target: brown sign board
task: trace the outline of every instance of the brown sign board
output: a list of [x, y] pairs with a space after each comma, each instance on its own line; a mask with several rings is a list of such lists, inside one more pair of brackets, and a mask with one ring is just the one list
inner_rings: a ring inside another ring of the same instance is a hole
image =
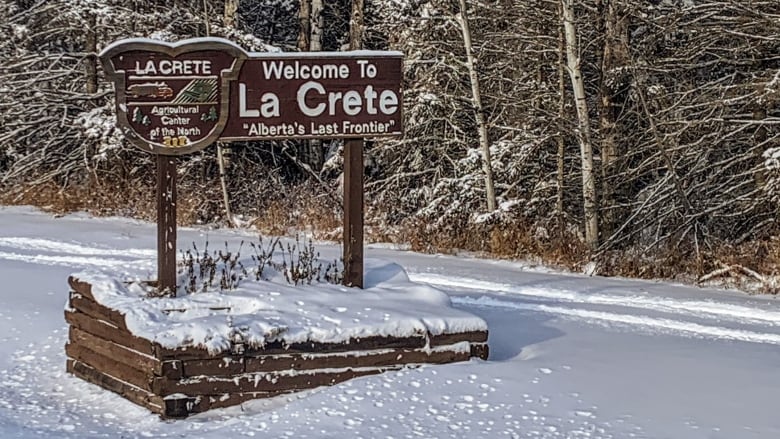
[[201, 38], [174, 43], [167, 43], [145, 39], [132, 39], [119, 41], [106, 48], [100, 56], [105, 69], [115, 86], [117, 122], [125, 135], [134, 145], [148, 152], [167, 155], [180, 155], [198, 151], [218, 140], [271, 140], [317, 138], [359, 138], [402, 135], [402, 55], [398, 52], [368, 51], [288, 53], [248, 53], [229, 41], [216, 38]]

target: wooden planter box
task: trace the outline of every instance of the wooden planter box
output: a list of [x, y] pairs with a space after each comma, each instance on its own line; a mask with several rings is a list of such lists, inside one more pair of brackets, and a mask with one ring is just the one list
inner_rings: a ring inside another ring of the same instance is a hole
[[69, 283], [72, 289], [65, 318], [69, 326], [69, 341], [66, 346], [67, 371], [80, 378], [114, 392], [166, 418], [181, 418], [211, 409], [235, 405], [251, 399], [268, 397], [337, 383], [353, 378], [425, 363], [444, 363], [465, 361], [472, 357], [488, 359], [487, 331], [434, 335], [424, 333], [405, 338], [369, 337], [336, 344], [311, 342], [286, 345], [271, 342], [259, 349], [235, 343], [227, 350], [217, 353], [194, 347], [171, 349], [149, 340], [134, 335], [128, 330], [123, 314], [99, 303], [92, 294], [91, 285], [71, 277]]

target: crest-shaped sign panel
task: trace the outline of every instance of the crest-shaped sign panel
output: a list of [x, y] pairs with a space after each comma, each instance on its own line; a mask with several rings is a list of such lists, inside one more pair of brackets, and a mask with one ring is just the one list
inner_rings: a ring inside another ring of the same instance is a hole
[[239, 47], [223, 40], [209, 39], [196, 39], [177, 44], [144, 39], [130, 39], [117, 42], [106, 48], [100, 56], [105, 70], [115, 85], [117, 124], [131, 143], [147, 152], [166, 155], [181, 155], [199, 151], [218, 140], [226, 124], [229, 113], [229, 98], [230, 82], [236, 78], [246, 57], [245, 52]]

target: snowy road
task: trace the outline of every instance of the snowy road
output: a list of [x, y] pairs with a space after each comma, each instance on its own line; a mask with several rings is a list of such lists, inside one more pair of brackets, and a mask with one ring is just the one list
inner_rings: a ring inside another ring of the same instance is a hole
[[[260, 401], [175, 422], [164, 422], [122, 399], [64, 374], [63, 346], [67, 336], [62, 314], [67, 291], [65, 280], [70, 272], [101, 267], [122, 276], [149, 277], [154, 273], [155, 237], [153, 225], [122, 219], [93, 219], [79, 214], [56, 219], [27, 208], [0, 208], [0, 385], [0, 437], [206, 437], [334, 437], [403, 438], [408, 437], [565, 438], [780, 438], [780, 418], [776, 414], [780, 391], [780, 301], [725, 291], [702, 290], [669, 284], [558, 274], [516, 263], [401, 252], [379, 247], [368, 250], [367, 257], [393, 260], [404, 266], [413, 280], [440, 288], [452, 296], [453, 304], [483, 317], [490, 325], [491, 360], [399, 371], [357, 380], [291, 397]], [[236, 231], [180, 230], [180, 249], [190, 242], [234, 243], [253, 235]], [[338, 246], [317, 245], [324, 259], [338, 256]]]

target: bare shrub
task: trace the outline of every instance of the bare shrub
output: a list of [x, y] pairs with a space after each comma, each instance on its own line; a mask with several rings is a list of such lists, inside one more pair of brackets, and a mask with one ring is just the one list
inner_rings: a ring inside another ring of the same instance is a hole
[[[257, 243], [251, 242], [249, 245], [253, 252], [249, 257], [253, 264], [248, 268], [241, 262], [241, 250], [245, 242], [243, 240], [235, 252], [230, 250], [226, 241], [224, 250], [209, 251], [208, 240], [201, 252], [194, 242], [191, 249], [183, 250], [178, 272], [185, 275], [187, 280], [182, 289], [189, 294], [206, 292], [211, 290], [228, 291], [238, 288], [240, 284], [248, 278], [252, 278], [256, 281], [269, 280], [268, 268], [281, 274], [287, 282], [293, 285], [305, 284], [310, 285], [315, 282], [341, 283], [344, 277], [343, 265], [334, 261], [323, 266], [311, 240], [307, 240], [302, 243], [297, 235], [294, 244], [288, 243], [285, 247], [278, 238], [273, 238], [265, 243], [261, 235]], [[275, 256], [281, 257], [281, 262], [274, 260]]]

